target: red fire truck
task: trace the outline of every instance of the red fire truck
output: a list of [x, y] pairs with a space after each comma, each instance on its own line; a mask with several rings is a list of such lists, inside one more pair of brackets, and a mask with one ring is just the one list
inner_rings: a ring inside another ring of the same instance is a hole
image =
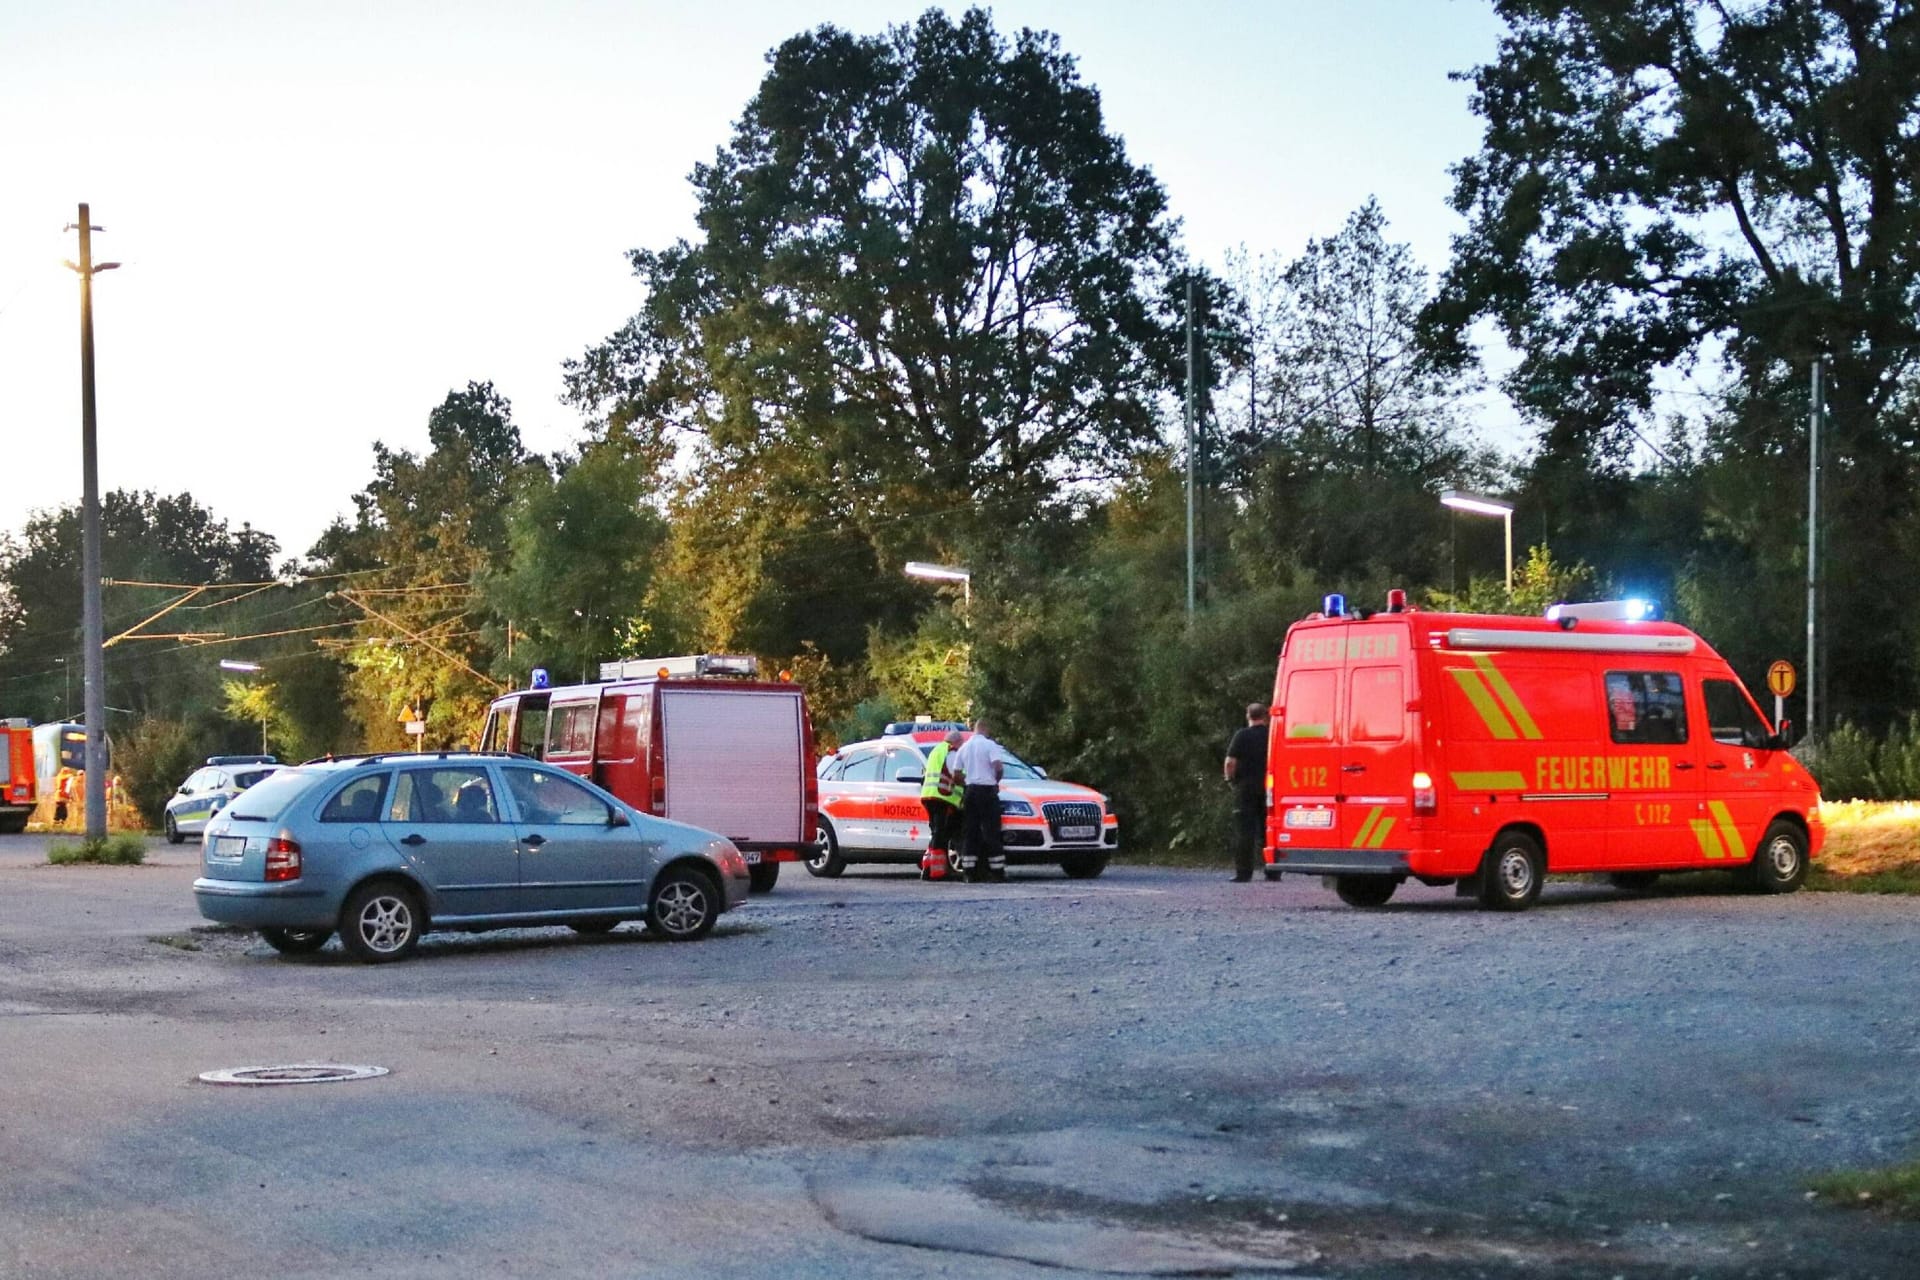
[[1395, 590], [1382, 611], [1362, 616], [1337, 595], [1287, 633], [1274, 685], [1268, 761], [1266, 873], [1323, 875], [1350, 906], [1380, 906], [1408, 878], [1478, 896], [1488, 908], [1516, 910], [1532, 904], [1549, 872], [1606, 872], [1624, 887], [1644, 887], [1664, 872], [1727, 868], [1763, 892], [1788, 892], [1798, 887], [1823, 841], [1817, 783], [1788, 752], [1789, 729], [1769, 722], [1726, 661], [1684, 626], [1652, 620], [1643, 601], [1558, 605], [1539, 618], [1418, 612]]
[[36, 782], [33, 738], [28, 720], [21, 718], [0, 720], [0, 833], [18, 833], [24, 831], [36, 801]]
[[760, 681], [757, 659], [746, 655], [694, 655], [602, 663], [600, 682], [552, 688], [543, 669], [533, 672], [532, 688], [503, 695], [490, 706], [480, 742], [481, 749], [515, 751], [566, 769], [607, 789], [639, 810], [715, 832], [729, 838], [746, 856], [755, 893], [773, 889], [782, 862], [803, 861], [814, 853], [818, 804], [811, 724], [803, 688], [788, 680]]

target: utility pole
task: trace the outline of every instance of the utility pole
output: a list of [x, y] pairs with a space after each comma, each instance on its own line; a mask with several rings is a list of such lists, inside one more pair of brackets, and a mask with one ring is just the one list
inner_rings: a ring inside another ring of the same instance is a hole
[[90, 232], [105, 229], [91, 225], [88, 203], [78, 204], [78, 222], [65, 229], [78, 231], [80, 263], [65, 263], [80, 276], [83, 479], [82, 529], [83, 535], [83, 622], [85, 729], [85, 824], [87, 840], [103, 840], [107, 834], [105, 712], [100, 511], [98, 484], [94, 356], [91, 288], [93, 274], [119, 267], [119, 263], [92, 263]]
[[1196, 333], [1194, 323], [1194, 282], [1190, 273], [1186, 282], [1186, 385], [1185, 408], [1186, 440], [1186, 557], [1187, 579], [1186, 611], [1188, 624], [1192, 624], [1195, 613], [1196, 591], [1195, 534], [1195, 451], [1197, 420], [1196, 379]]
[[1811, 374], [1811, 403], [1809, 423], [1809, 475], [1807, 533], [1806, 601], [1806, 731], [1809, 736], [1816, 734], [1819, 703], [1817, 676], [1817, 631], [1819, 580], [1818, 508], [1821, 452], [1821, 425], [1825, 412], [1823, 378], [1824, 355], [1813, 360]]

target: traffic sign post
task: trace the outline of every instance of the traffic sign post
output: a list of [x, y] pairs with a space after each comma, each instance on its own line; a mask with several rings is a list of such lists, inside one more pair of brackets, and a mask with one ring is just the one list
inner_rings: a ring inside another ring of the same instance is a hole
[[1767, 684], [1774, 697], [1774, 724], [1777, 731], [1784, 717], [1784, 700], [1795, 690], [1797, 679], [1795, 668], [1787, 660], [1777, 660], [1768, 667]]

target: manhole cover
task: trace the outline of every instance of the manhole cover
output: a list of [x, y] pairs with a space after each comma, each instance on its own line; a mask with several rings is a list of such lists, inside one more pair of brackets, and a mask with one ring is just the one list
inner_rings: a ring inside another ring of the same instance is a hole
[[356, 1081], [387, 1075], [390, 1069], [369, 1065], [301, 1063], [293, 1064], [223, 1069], [203, 1073], [197, 1077], [202, 1082], [219, 1085], [262, 1086]]

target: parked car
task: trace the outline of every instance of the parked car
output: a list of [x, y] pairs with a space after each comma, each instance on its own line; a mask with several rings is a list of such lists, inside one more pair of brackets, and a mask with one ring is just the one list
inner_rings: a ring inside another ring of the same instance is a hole
[[[948, 726], [915, 726], [911, 730], [847, 745], [818, 764], [820, 803], [819, 852], [805, 864], [814, 876], [838, 876], [849, 863], [917, 864], [927, 844], [926, 814], [920, 798], [927, 754], [945, 736]], [[1119, 846], [1119, 826], [1106, 797], [1093, 789], [1047, 777], [1045, 771], [1010, 754], [1001, 786], [1002, 844], [1009, 865], [1058, 864], [1069, 878], [1097, 878]]]
[[279, 770], [280, 766], [273, 755], [208, 757], [205, 767], [196, 770], [185, 780], [165, 806], [164, 829], [168, 842], [179, 845], [190, 834], [203, 834], [208, 821], [236, 796]]
[[429, 930], [477, 930], [552, 924], [595, 935], [634, 919], [669, 941], [693, 940], [708, 934], [720, 914], [741, 904], [749, 893], [748, 864], [732, 842], [714, 833], [641, 813], [600, 788], [554, 766], [504, 752], [369, 755], [284, 769], [254, 787], [209, 822], [194, 892], [201, 915], [211, 920], [254, 928], [282, 954], [318, 951], [337, 930], [347, 951], [367, 963], [402, 959]]

